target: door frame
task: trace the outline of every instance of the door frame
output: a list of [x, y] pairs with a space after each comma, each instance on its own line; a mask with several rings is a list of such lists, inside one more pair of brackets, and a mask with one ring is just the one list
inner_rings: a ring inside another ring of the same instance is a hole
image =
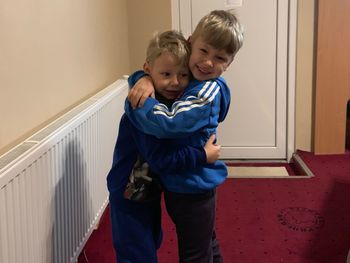
[[[286, 132], [286, 159], [282, 160], [290, 161], [295, 151], [295, 100], [296, 78], [296, 63], [297, 31], [297, 16], [298, 0], [288, 0], [289, 8], [288, 20], [289, 18], [288, 31], [287, 66], [287, 88], [286, 101], [287, 105], [286, 112], [286, 125], [287, 123]], [[182, 25], [185, 28], [191, 28], [191, 23], [190, 19], [191, 15], [191, 1], [187, 0], [171, 0], [171, 14], [172, 28], [179, 31]], [[186, 36], [192, 33], [182, 29], [182, 33]]]

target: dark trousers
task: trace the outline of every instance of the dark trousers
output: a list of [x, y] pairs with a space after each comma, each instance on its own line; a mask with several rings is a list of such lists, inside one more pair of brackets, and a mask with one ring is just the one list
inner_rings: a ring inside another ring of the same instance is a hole
[[216, 201], [216, 190], [211, 190], [207, 192], [199, 194], [183, 194], [164, 191], [164, 197], [167, 211], [175, 225], [177, 234], [179, 255], [179, 259], [180, 263], [221, 263], [223, 260], [217, 240], [214, 228]]
[[[161, 214], [160, 199], [159, 199], [145, 203], [139, 203], [127, 200], [114, 200], [110, 197], [110, 208], [112, 227], [112, 235], [114, 248], [116, 252], [116, 258], [118, 263], [157, 263], [157, 251], [162, 241], [161, 218]], [[125, 207], [121, 207], [122, 203]]]

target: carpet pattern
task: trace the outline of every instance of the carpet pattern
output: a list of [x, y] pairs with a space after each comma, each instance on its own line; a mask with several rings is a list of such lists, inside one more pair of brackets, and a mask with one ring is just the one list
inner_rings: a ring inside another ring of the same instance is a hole
[[[298, 152], [315, 176], [314, 178], [289, 180], [279, 179], [229, 179], [218, 188], [216, 228], [219, 241], [225, 262], [232, 263], [236, 262], [243, 263], [273, 263], [277, 262], [298, 263], [345, 263], [350, 244], [350, 154], [317, 156], [307, 152]], [[93, 233], [79, 258], [79, 263], [94, 263], [115, 262], [114, 254], [111, 243], [109, 215], [103, 217], [99, 229]], [[178, 262], [175, 228], [164, 210], [163, 222], [164, 236], [164, 241], [158, 253], [160, 263], [173, 263]]]

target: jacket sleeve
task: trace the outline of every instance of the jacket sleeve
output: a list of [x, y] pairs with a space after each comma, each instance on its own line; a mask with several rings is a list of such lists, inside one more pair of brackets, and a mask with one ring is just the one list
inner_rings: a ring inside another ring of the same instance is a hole
[[145, 76], [148, 76], [148, 74], [141, 70], [137, 70], [139, 71], [136, 71], [131, 75], [128, 77], [128, 83], [130, 88], [132, 88], [136, 83], [139, 79]]
[[143, 107], [135, 109], [131, 107], [130, 103], [126, 100], [125, 105], [125, 112], [135, 127], [148, 134], [154, 135], [159, 138], [175, 138], [188, 136], [195, 132], [199, 131], [205, 127], [217, 127], [218, 123], [218, 118], [220, 110], [220, 100], [221, 96], [219, 84], [215, 81], [209, 81], [205, 82], [200, 82], [195, 86], [188, 88], [180, 100], [176, 101], [170, 109], [165, 105], [152, 98], [147, 99]]
[[204, 148], [202, 147], [178, 146], [174, 141], [163, 139], [158, 139], [154, 136], [148, 135], [140, 131], [135, 128], [130, 124], [130, 131], [132, 132], [134, 139], [137, 143], [138, 150], [145, 160], [149, 165], [154, 172], [158, 174], [167, 173], [177, 173], [186, 170], [190, 170], [202, 166], [206, 163], [206, 156]]

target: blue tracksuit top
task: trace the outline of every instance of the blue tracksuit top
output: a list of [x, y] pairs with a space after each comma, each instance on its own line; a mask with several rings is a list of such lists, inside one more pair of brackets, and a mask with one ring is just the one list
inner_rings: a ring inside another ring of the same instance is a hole
[[[180, 99], [176, 101], [170, 109], [165, 105], [152, 98], [148, 98], [142, 108], [132, 109], [131, 105], [126, 99], [125, 106], [125, 112], [134, 126], [145, 133], [154, 135], [159, 138], [174, 138], [178, 145], [198, 147], [203, 146], [211, 134], [216, 133], [216, 129], [219, 123], [223, 121], [227, 115], [230, 103], [230, 91], [224, 79], [221, 77], [206, 81], [191, 80]], [[221, 161], [217, 161], [213, 164], [204, 163], [204, 165], [191, 170], [177, 171], [176, 175], [166, 172], [161, 174], [160, 179], [165, 188], [170, 191], [180, 193], [197, 193], [212, 189], [224, 182], [227, 176], [227, 169], [225, 164]], [[130, 86], [134, 85], [138, 79], [146, 74], [142, 71], [138, 71], [129, 77], [129, 82]]]
[[193, 169], [206, 163], [206, 155], [203, 147], [182, 147], [173, 142], [175, 140], [158, 139], [153, 136], [145, 134], [133, 127], [128, 117], [124, 114], [120, 121], [118, 135], [114, 150], [112, 166], [107, 176], [107, 185], [110, 195], [110, 200], [117, 202], [121, 209], [132, 209], [147, 205], [147, 203], [139, 203], [124, 199], [123, 194], [130, 175], [138, 155], [141, 155], [149, 165], [152, 171], [160, 175], [166, 172], [169, 174], [189, 169]]

